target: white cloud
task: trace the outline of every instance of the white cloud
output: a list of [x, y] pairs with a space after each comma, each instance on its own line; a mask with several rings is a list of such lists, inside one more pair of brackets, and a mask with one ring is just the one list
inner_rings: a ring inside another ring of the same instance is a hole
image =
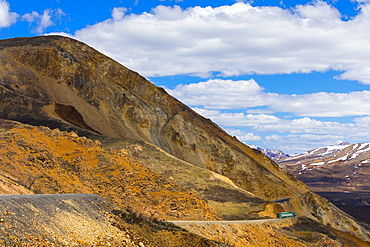
[[349, 21], [342, 21], [338, 10], [323, 1], [316, 1], [306, 5], [299, 5], [289, 10], [276, 7], [252, 7], [249, 3], [238, 2], [230, 6], [212, 7], [195, 7], [183, 9], [177, 6], [172, 7], [158, 6], [148, 13], [124, 15], [116, 9], [114, 22], [110, 19], [77, 31], [75, 37], [91, 45], [129, 67], [146, 76], [160, 76], [184, 74], [207, 76], [213, 73], [220, 73], [226, 76], [238, 75], [251, 73], [264, 74], [322, 71], [330, 69], [344, 71], [343, 75], [337, 78], [357, 80], [370, 85], [370, 57], [366, 55], [370, 52], [370, 34], [367, 30], [370, 23], [369, 3], [359, 3], [360, 13]]
[[281, 121], [278, 117], [272, 115], [262, 114], [257, 115], [240, 113], [233, 113], [223, 112], [215, 110], [209, 110], [198, 108], [193, 108], [194, 111], [207, 118], [211, 119], [215, 122], [223, 126], [228, 127], [253, 127], [258, 126], [261, 124], [275, 124]]
[[[205, 117], [210, 119], [224, 128], [231, 134], [247, 144], [255, 144], [267, 148], [277, 148], [289, 153], [299, 153], [314, 148], [327, 145], [335, 145], [343, 141], [358, 142], [367, 142], [370, 138], [370, 91], [342, 93], [318, 93], [298, 95], [287, 95], [266, 93], [262, 87], [254, 80], [240, 81], [222, 80], [218, 79], [186, 85], [178, 85], [172, 90], [167, 90], [186, 104], [196, 106], [193, 110]], [[330, 121], [321, 121], [311, 117], [343, 117], [346, 116], [362, 116], [345, 123], [339, 122], [340, 118]], [[289, 118], [279, 117], [271, 114], [281, 112], [292, 113]], [[249, 109], [256, 106], [265, 108]], [[231, 108], [233, 112], [226, 112]]]
[[328, 134], [335, 133], [342, 136], [355, 133], [358, 133], [359, 130], [363, 131], [365, 129], [361, 126], [357, 126], [352, 123], [341, 123], [330, 121], [321, 121], [305, 117], [306, 118], [301, 118], [290, 120], [285, 120], [281, 119], [273, 124], [263, 124], [257, 125], [253, 127], [256, 131], [273, 132], [298, 133], [305, 133], [310, 134], [308, 133], [320, 134], [320, 135], [324, 134]]
[[239, 80], [240, 81], [214, 79], [202, 82], [185, 85], [177, 85], [173, 90], [165, 88], [170, 94], [186, 103], [188, 105], [201, 105], [207, 108], [216, 109], [225, 109], [254, 107], [264, 105], [264, 99], [260, 96], [263, 96], [263, 88], [258, 85], [254, 80]]
[[309, 20], [321, 21], [324, 20], [333, 20], [337, 19], [338, 21], [341, 16], [340, 12], [337, 9], [330, 5], [322, 1], [314, 1], [316, 2], [305, 4], [307, 5], [297, 5], [296, 7], [296, 11], [301, 17], [306, 18]]
[[40, 23], [37, 30], [38, 33], [42, 33], [47, 27], [54, 25], [53, 21], [51, 19], [51, 13], [50, 9], [46, 9], [48, 10], [44, 10], [42, 15], [40, 19]]
[[[244, 125], [246, 131], [241, 130], [242, 127], [236, 127], [236, 129], [227, 129], [235, 126], [227, 120], [222, 121], [223, 114], [221, 114], [217, 117], [215, 116], [210, 119], [226, 127], [227, 132], [231, 135], [235, 135], [239, 140], [248, 144], [253, 143], [266, 148], [277, 148], [282, 150], [287, 153], [298, 153], [306, 151], [310, 149], [328, 145], [335, 145], [344, 141], [357, 142], [368, 142], [370, 138], [370, 133], [369, 129], [370, 123], [370, 117], [367, 117], [361, 121], [354, 121], [354, 123], [342, 123], [326, 121], [326, 122], [315, 120], [316, 119], [305, 118], [290, 120], [278, 119], [273, 124], [262, 121], [253, 121], [253, 127], [250, 123]], [[262, 132], [271, 133], [278, 133], [261, 137]], [[245, 116], [245, 121], [247, 122], [248, 116]], [[240, 126], [244, 123], [240, 121]]]
[[248, 144], [254, 144], [266, 148], [277, 148], [287, 153], [298, 153], [306, 151], [310, 149], [328, 145], [336, 145], [343, 141], [356, 142], [368, 142], [370, 138], [370, 116], [367, 116], [353, 119], [351, 122], [343, 123], [332, 121], [322, 121], [306, 117], [294, 119], [283, 119], [272, 115], [262, 114], [229, 113], [216, 110], [209, 110], [198, 108], [194, 108], [194, 110], [205, 117], [209, 118], [224, 128], [231, 135], [236, 136], [239, 140]]
[[0, 29], [6, 27], [8, 27], [14, 23], [15, 23], [18, 17], [18, 14], [14, 12], [10, 12], [10, 6], [8, 2], [3, 0], [0, 0]]
[[261, 136], [257, 135], [259, 134], [249, 132], [245, 132], [240, 130], [234, 129], [224, 129], [232, 136], [238, 137], [237, 138], [238, 140], [244, 142], [258, 141], [262, 140]]
[[343, 136], [330, 134], [325, 135], [305, 134], [299, 134], [295, 135], [288, 135], [284, 136], [278, 135], [274, 135], [268, 136], [264, 138], [263, 145], [269, 148], [276, 148], [281, 150], [289, 154], [302, 153], [309, 150], [323, 146], [337, 145], [347, 139], [343, 139]]
[[40, 18], [40, 14], [39, 14], [35, 11], [30, 12], [32, 13], [27, 13], [22, 16], [22, 20], [29, 22], [34, 22], [35, 20]]
[[361, 92], [337, 93], [328, 93], [324, 92], [301, 95], [280, 95], [271, 101], [269, 105], [269, 108], [274, 111], [292, 112], [298, 116], [323, 117], [334, 117], [355, 116], [370, 115], [370, 91], [359, 91]]
[[45, 9], [42, 14], [40, 14], [35, 11], [30, 12], [32, 13], [27, 13], [22, 16], [22, 20], [37, 25], [31, 30], [37, 34], [41, 34], [49, 27], [55, 25], [54, 21], [56, 20], [60, 20], [63, 15], [65, 15], [65, 13], [60, 9]]
[[[246, 109], [248, 113], [254, 114], [261, 113], [270, 113], [283, 112], [292, 113], [297, 116], [318, 117], [333, 117], [356, 116], [370, 115], [370, 91], [363, 91], [344, 93], [328, 93], [324, 92], [298, 95], [288, 95], [264, 92], [264, 90], [254, 79], [246, 81], [242, 80], [237, 81], [216, 79], [187, 85], [177, 85], [173, 90], [166, 89], [170, 94], [184, 102], [185, 104], [193, 106], [201, 106], [207, 109]], [[266, 107], [266, 109], [247, 109], [253, 107]]]
[[360, 131], [364, 131], [370, 124], [370, 117], [360, 118], [355, 119], [353, 123], [342, 123], [330, 121], [321, 121], [306, 117], [294, 119], [285, 119], [279, 118], [273, 115], [261, 114], [228, 113], [215, 110], [209, 110], [198, 108], [192, 108], [198, 113], [207, 118], [208, 118], [224, 127], [239, 127], [237, 128], [245, 127], [249, 128], [255, 132], [269, 132], [292, 133], [303, 133], [326, 134], [335, 133], [342, 135], [357, 133]]
[[117, 21], [122, 20], [124, 16], [127, 11], [127, 9], [123, 7], [119, 7], [117, 8], [113, 8], [112, 12], [112, 16], [113, 20]]

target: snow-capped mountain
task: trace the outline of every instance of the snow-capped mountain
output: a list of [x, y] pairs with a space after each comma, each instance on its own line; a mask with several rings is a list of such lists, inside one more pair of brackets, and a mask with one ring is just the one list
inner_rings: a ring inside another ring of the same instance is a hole
[[280, 150], [276, 149], [267, 149], [261, 148], [255, 145], [249, 145], [249, 147], [260, 151], [268, 157], [273, 160], [277, 160], [289, 157], [290, 156], [286, 154]]
[[293, 174], [298, 178], [307, 184], [315, 191], [368, 191], [370, 188], [370, 143], [360, 143], [354, 144], [346, 143], [342, 143], [339, 145], [322, 147], [308, 151], [304, 153], [281, 159], [276, 161], [280, 166]]

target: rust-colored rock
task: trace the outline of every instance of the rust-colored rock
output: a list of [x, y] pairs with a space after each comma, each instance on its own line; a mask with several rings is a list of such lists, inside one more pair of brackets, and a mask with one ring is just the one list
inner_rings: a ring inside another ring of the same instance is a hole
[[18, 192], [23, 193], [30, 191], [34, 193], [50, 194], [65, 193], [96, 193], [120, 206], [129, 207], [136, 212], [150, 217], [164, 219], [206, 219], [210, 220], [217, 219], [217, 214], [202, 200], [184, 188], [156, 174], [135, 160], [129, 158], [119, 150], [105, 150], [99, 141], [93, 141], [84, 137], [80, 138], [73, 132], [69, 133], [60, 131], [58, 129], [52, 130], [46, 127], [34, 127], [0, 119], [0, 160], [2, 176], [23, 186], [23, 190], [19, 189]]

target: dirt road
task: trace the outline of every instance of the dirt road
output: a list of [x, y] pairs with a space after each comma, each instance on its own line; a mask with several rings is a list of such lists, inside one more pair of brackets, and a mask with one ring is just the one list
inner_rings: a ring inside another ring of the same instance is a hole
[[277, 219], [271, 219], [253, 220], [241, 220], [227, 221], [223, 220], [219, 221], [167, 221], [177, 225], [178, 224], [190, 224], [188, 223], [197, 224], [233, 224], [258, 223], [262, 224], [263, 223], [279, 221], [283, 221], [285, 219], [281, 219], [275, 218]]

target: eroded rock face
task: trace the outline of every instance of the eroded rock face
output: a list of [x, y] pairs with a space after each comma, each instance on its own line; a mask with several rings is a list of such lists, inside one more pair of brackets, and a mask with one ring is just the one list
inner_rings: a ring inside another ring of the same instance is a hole
[[307, 190], [306, 186], [285, 172], [268, 159], [231, 137], [209, 120], [205, 119], [169, 95], [164, 90], [153, 85], [144, 78], [82, 43], [65, 37], [49, 36], [45, 37], [25, 38], [0, 41], [0, 108], [0, 117], [38, 125], [44, 125], [65, 130], [73, 130], [80, 134], [90, 137], [101, 135], [116, 138], [138, 139], [152, 143], [179, 158], [196, 165], [230, 177], [236, 184], [253, 193], [266, 199], [277, 199], [297, 196]]

